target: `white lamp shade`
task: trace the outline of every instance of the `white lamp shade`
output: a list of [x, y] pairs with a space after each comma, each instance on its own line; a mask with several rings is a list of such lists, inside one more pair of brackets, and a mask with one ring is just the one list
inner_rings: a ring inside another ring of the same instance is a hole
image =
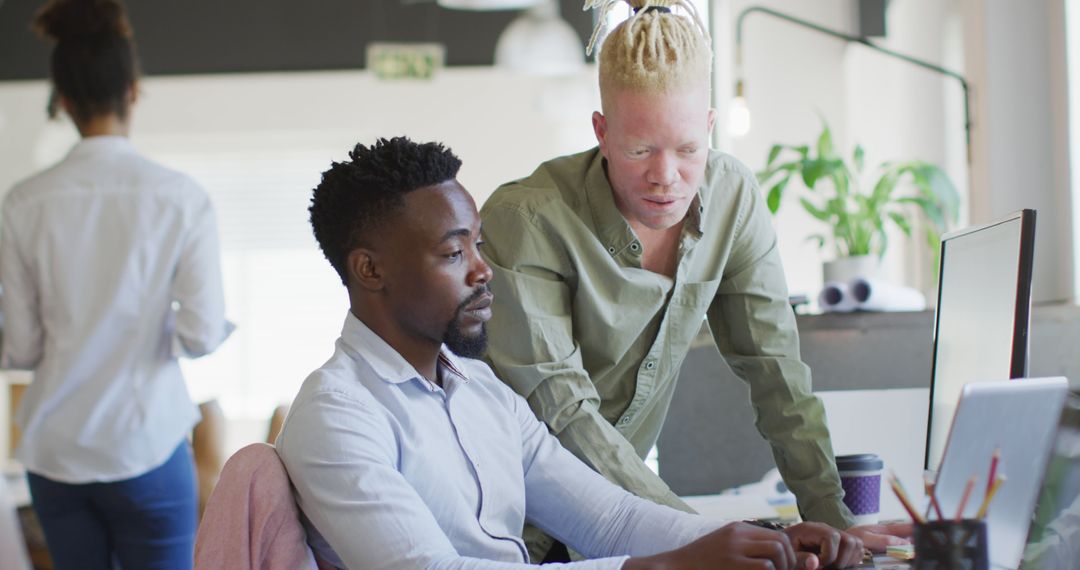
[[532, 7], [542, 0], [437, 0], [437, 4], [442, 7], [452, 9], [480, 11], [509, 10], [517, 10]]
[[526, 73], [540, 75], [564, 75], [576, 73], [584, 67], [584, 47], [576, 31], [552, 9], [545, 10], [539, 7], [522, 15], [510, 23], [500, 36], [496, 45], [495, 58], [495, 65]]

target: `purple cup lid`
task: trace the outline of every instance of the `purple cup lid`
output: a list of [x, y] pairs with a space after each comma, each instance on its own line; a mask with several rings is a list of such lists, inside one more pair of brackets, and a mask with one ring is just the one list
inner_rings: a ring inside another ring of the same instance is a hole
[[862, 454], [857, 454], [838, 456], [835, 458], [838, 471], [842, 472], [849, 471], [867, 471], [882, 470], [884, 463], [878, 455], [871, 453], [866, 453]]

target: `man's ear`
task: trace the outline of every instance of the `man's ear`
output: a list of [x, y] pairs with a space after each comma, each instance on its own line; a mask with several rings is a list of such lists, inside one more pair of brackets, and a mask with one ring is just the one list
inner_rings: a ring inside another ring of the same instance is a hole
[[64, 111], [73, 122], [75, 117], [74, 110], [74, 106], [70, 99], [63, 95], [57, 94], [58, 108]]
[[357, 248], [350, 252], [347, 258], [347, 269], [350, 282], [365, 290], [372, 291], [377, 291], [384, 288], [383, 276], [379, 262], [379, 255], [369, 248]]
[[594, 111], [592, 118], [592, 124], [599, 148], [601, 152], [605, 157], [607, 156], [606, 141], [606, 130], [607, 132], [606, 118], [598, 111]]

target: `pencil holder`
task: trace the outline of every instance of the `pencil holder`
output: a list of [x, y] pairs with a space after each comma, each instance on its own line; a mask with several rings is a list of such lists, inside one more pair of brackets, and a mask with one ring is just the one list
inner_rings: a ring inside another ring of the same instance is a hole
[[914, 525], [914, 547], [915, 551], [914, 568], [920, 570], [987, 570], [989, 567], [987, 541], [987, 531], [985, 521], [974, 519], [966, 519], [958, 522], [953, 520], [936, 520]]

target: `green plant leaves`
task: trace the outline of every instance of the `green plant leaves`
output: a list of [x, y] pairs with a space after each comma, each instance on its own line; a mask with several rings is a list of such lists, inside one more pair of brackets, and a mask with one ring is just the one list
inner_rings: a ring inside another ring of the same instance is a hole
[[823, 120], [824, 127], [822, 132], [817, 141], [817, 153], [820, 158], [829, 158], [833, 156], [833, 146], [831, 134], [829, 127]]
[[766, 169], [771, 166], [776, 159], [779, 155], [782, 150], [783, 150], [784, 146], [779, 144], [776, 144], [771, 147], [768, 157], [766, 165]]
[[812, 234], [803, 241], [812, 241], [816, 243], [819, 249], [823, 248], [825, 247], [826, 239], [824, 235], [820, 234]]
[[905, 217], [896, 212], [888, 212], [888, 217], [902, 230], [906, 237], [911, 237], [911, 225]]
[[871, 197], [871, 201], [877, 206], [888, 202], [900, 176], [900, 171], [894, 168], [889, 168], [884, 172], [875, 185]]
[[773, 186], [769, 189], [767, 197], [767, 205], [771, 213], [775, 214], [778, 210], [782, 197], [783, 192], [789, 181], [790, 181], [791, 176], [790, 174], [782, 178]]
[[[807, 213], [830, 228], [837, 255], [884, 254], [889, 244], [888, 227], [894, 225], [909, 238], [914, 233], [913, 211], [920, 213], [928, 219], [926, 238], [932, 248], [936, 248], [939, 235], [958, 219], [959, 195], [955, 187], [941, 168], [923, 161], [887, 162], [879, 165], [880, 175], [868, 193], [860, 191], [858, 174], [865, 169], [865, 149], [857, 144], [849, 157], [854, 171], [836, 151], [829, 125], [822, 119], [822, 130], [814, 146], [775, 144], [770, 147], [765, 169], [757, 173], [758, 180], [767, 190], [766, 204], [774, 214], [779, 210], [792, 177], [798, 177], [815, 198], [799, 197], [799, 202]], [[816, 233], [806, 238], [824, 248], [827, 240], [826, 233]]]
[[815, 218], [824, 222], [830, 222], [833, 216], [825, 209], [819, 208], [805, 198], [800, 197], [799, 201], [807, 212]]
[[828, 177], [832, 177], [834, 173], [845, 168], [842, 160], [838, 159], [826, 159], [819, 158], [815, 159], [804, 159], [799, 165], [802, 171], [802, 178], [804, 183], [808, 189], [814, 190], [818, 180]]

